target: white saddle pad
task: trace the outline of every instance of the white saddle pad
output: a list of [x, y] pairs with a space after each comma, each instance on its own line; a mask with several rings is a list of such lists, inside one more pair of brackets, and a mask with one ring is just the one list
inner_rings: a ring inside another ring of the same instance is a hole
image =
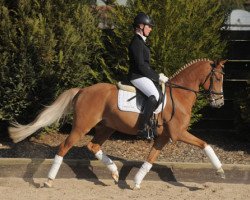
[[[136, 98], [132, 98], [136, 95], [134, 94], [136, 93], [127, 91], [121, 90], [119, 90], [118, 93], [118, 108], [123, 111], [128, 111], [132, 112], [141, 113], [141, 112], [137, 107], [136, 102]], [[156, 114], [160, 113], [162, 109], [162, 102], [154, 112]], [[164, 102], [164, 106], [165, 108], [167, 97], [166, 99], [166, 94], [165, 96]]]

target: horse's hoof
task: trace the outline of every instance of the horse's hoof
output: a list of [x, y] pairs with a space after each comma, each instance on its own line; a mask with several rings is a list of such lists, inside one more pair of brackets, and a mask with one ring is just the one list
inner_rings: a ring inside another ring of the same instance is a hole
[[116, 173], [112, 173], [112, 177], [115, 182], [115, 184], [117, 184], [119, 180], [119, 175], [117, 171]]
[[132, 187], [130, 188], [133, 190], [140, 190], [140, 185], [138, 184], [136, 184]]
[[53, 184], [53, 180], [51, 180], [49, 179], [48, 181], [44, 182], [44, 187], [47, 188], [51, 188]]
[[223, 179], [227, 178], [225, 176], [224, 170], [221, 168], [217, 170], [216, 173], [216, 174], [222, 178]]

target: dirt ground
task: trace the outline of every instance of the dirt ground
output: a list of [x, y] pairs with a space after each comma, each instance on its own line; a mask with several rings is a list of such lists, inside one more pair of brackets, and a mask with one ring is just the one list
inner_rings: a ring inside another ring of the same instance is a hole
[[[68, 134], [54, 132], [33, 136], [26, 140], [16, 144], [9, 140], [5, 141], [0, 139], [1, 146], [0, 144], [0, 158], [42, 158], [53, 159], [58, 150], [58, 145], [65, 140]], [[250, 164], [250, 150], [249, 141], [243, 139], [227, 133], [226, 134], [212, 133], [207, 132], [196, 135], [210, 144], [223, 164]], [[136, 136], [131, 136], [115, 134], [110, 139], [106, 141], [102, 147], [103, 151], [114, 160], [129, 160], [144, 161], [146, 158], [153, 144], [153, 141], [142, 140], [136, 139]], [[166, 145], [156, 161], [173, 162], [193, 162], [197, 163], [204, 162], [210, 162], [202, 150], [196, 147], [180, 142]], [[87, 150], [86, 145], [93, 137], [92, 135], [87, 135], [80, 140], [67, 154], [64, 158], [69, 159], [76, 159], [93, 160], [95, 159], [94, 155]]]
[[104, 180], [94, 181], [78, 179], [57, 179], [53, 188], [45, 188], [41, 187], [46, 179], [33, 179], [11, 178], [0, 178], [0, 199], [5, 200], [27, 200], [32, 199], [41, 200], [45, 200], [49, 199], [58, 200], [68, 199], [73, 200], [79, 199], [84, 200], [106, 200], [115, 199], [124, 200], [130, 199], [143, 200], [150, 199], [159, 200], [163, 199], [176, 200], [201, 200], [199, 199], [208, 200], [243, 200], [250, 199], [250, 185], [238, 184], [210, 183], [210, 182], [201, 184], [189, 182], [181, 183], [157, 181], [143, 181], [141, 190], [131, 190], [128, 186], [132, 184], [132, 181], [125, 182], [121, 182], [116, 185], [110, 180]]
[[[132, 180], [120, 181], [116, 186], [112, 180], [94, 180], [78, 179], [74, 178], [70, 179], [56, 179], [53, 188], [43, 188], [42, 186], [46, 179], [38, 178], [31, 179], [29, 178], [0, 178], [0, 200], [27, 200], [31, 199], [42, 200], [62, 200], [66, 199], [73, 200], [101, 200], [117, 200], [129, 199], [144, 200], [150, 199], [159, 200], [163, 199], [182, 200], [223, 200], [243, 200], [250, 199], [250, 184], [237, 184], [215, 183], [209, 182], [205, 183], [181, 182], [148, 181], [148, 180], [143, 181], [140, 190], [132, 191], [129, 186], [133, 184]], [[26, 140], [15, 145], [10, 141], [0, 141], [0, 158], [53, 158], [57, 151], [59, 145], [67, 136], [67, 134], [53, 133], [49, 133]], [[224, 135], [207, 133], [198, 135], [200, 138], [204, 139], [211, 144], [218, 156], [224, 164], [250, 164], [250, 155], [249, 142], [232, 135]], [[103, 146], [103, 150], [114, 160], [129, 160], [144, 161], [152, 145], [152, 141], [150, 142], [128, 137], [114, 137], [107, 141]], [[173, 162], [208, 162], [207, 158], [201, 150], [190, 145], [182, 143], [168, 144], [159, 156], [158, 161]], [[85, 145], [92, 139], [92, 135], [88, 135], [80, 140], [77, 145], [72, 148], [65, 158], [92, 160], [95, 159], [93, 155], [89, 153]]]
[[[59, 200], [69, 199], [70, 200], [83, 199], [94, 200], [117, 199], [121, 200], [126, 199], [132, 199], [143, 200], [150, 199], [159, 200], [163, 199], [182, 200], [223, 200], [243, 200], [250, 199], [250, 184], [237, 184], [215, 183], [208, 182], [203, 184], [190, 182], [183, 183], [158, 181], [144, 181], [141, 186], [141, 190], [132, 191], [129, 186], [133, 183], [131, 180], [126, 181], [120, 181], [117, 186], [110, 180], [90, 180], [71, 178], [73, 179], [56, 179], [53, 188], [43, 188], [42, 185], [46, 179], [36, 178], [32, 179], [28, 178], [9, 178], [0, 178], [0, 200], [30, 200], [28, 199], [44, 200], [48, 199]], [[16, 145], [9, 141], [1, 141], [0, 154], [0, 158], [53, 158], [58, 149], [58, 145], [68, 136], [64, 134], [53, 133], [43, 135], [39, 137], [33, 137]], [[206, 139], [213, 147], [215, 151], [223, 163], [236, 164], [250, 164], [250, 157], [249, 142], [233, 136], [203, 134], [199, 136]], [[107, 141], [103, 146], [103, 150], [115, 160], [132, 160], [143, 161], [148, 153], [153, 142], [142, 141], [131, 138], [114, 138]], [[184, 162], [207, 162], [207, 158], [202, 151], [189, 145], [182, 143], [168, 144], [159, 157], [157, 161]], [[88, 135], [75, 146], [71, 150], [66, 157], [67, 158], [92, 160], [96, 158], [86, 150], [85, 145], [92, 139], [92, 135]]]

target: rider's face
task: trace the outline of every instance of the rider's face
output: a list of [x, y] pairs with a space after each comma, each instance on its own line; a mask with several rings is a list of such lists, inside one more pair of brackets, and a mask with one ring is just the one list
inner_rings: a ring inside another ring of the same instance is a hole
[[149, 36], [150, 32], [152, 31], [152, 27], [149, 25], [140, 24], [140, 27], [143, 32], [144, 32], [144, 36], [147, 36], [145, 37]]
[[150, 32], [152, 31], [152, 27], [148, 25], [145, 25], [144, 28], [144, 32], [145, 36], [149, 36]]

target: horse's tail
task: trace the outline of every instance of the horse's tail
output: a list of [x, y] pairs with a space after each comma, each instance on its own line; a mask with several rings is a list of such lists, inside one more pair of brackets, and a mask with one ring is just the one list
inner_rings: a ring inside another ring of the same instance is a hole
[[78, 88], [73, 88], [63, 92], [51, 105], [46, 107], [36, 118], [34, 121], [29, 124], [25, 125], [22, 125], [16, 122], [12, 123], [12, 127], [9, 127], [9, 133], [11, 138], [12, 138], [15, 143], [19, 142], [23, 140], [34, 133], [36, 131], [41, 128], [49, 125], [57, 121], [58, 121], [64, 116], [68, 114], [72, 107], [72, 103], [75, 95], [77, 94], [80, 89]]

